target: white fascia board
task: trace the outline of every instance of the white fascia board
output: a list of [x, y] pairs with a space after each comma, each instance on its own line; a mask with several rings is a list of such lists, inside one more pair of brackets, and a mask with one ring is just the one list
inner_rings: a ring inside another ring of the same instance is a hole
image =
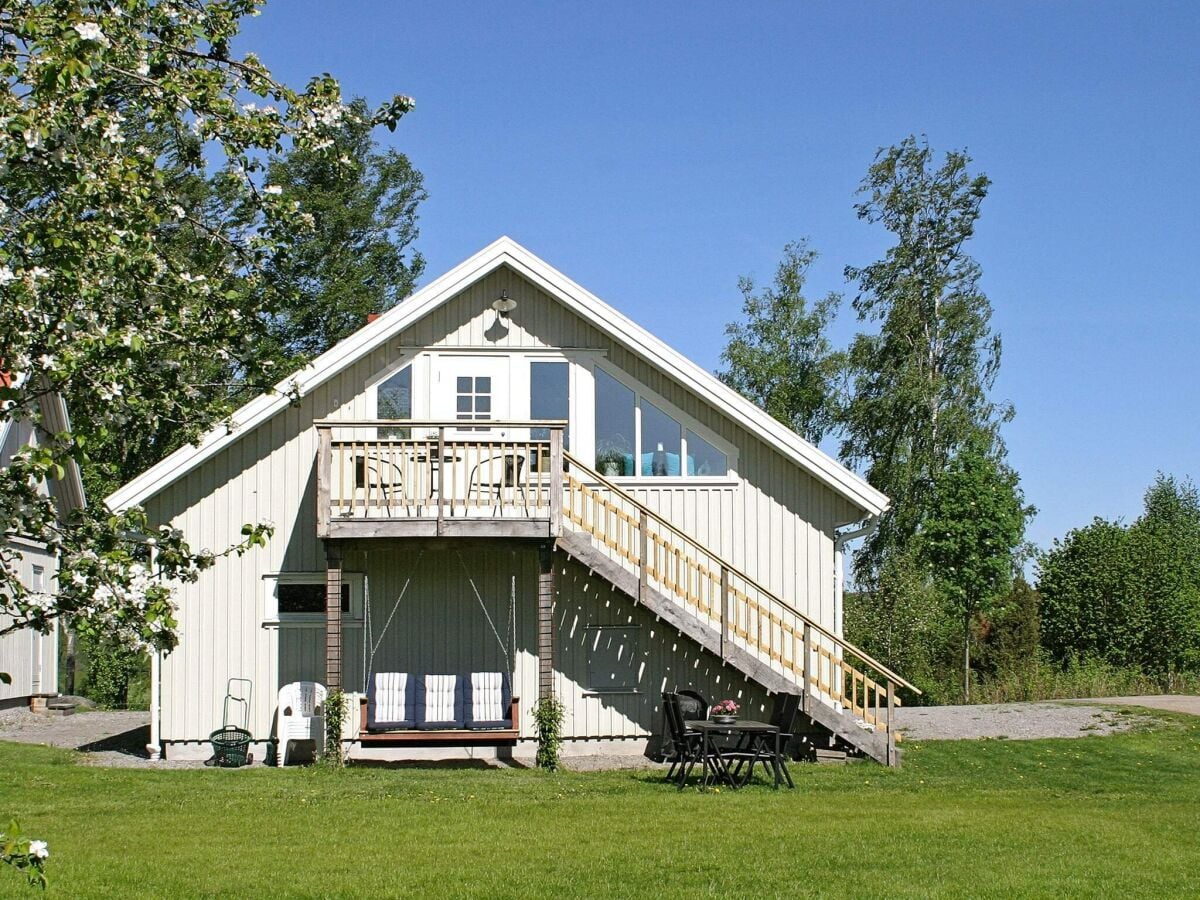
[[721, 381], [590, 292], [517, 245], [512, 267], [549, 293], [568, 300], [573, 311], [685, 386], [702, 388], [706, 398], [736, 421], [745, 421], [785, 456], [803, 467], [824, 483], [870, 515], [878, 516], [891, 505], [889, 499], [859, 476], [799, 436]]
[[226, 422], [212, 429], [194, 444], [185, 445], [108, 496], [105, 502], [112, 511], [120, 511], [140, 504], [288, 406], [293, 389], [303, 396], [382, 344], [503, 262], [498, 252], [508, 239], [501, 238], [338, 343], [302, 369], [277, 384], [273, 392], [261, 395], [232, 414]]
[[701, 385], [712, 402], [736, 420], [748, 422], [774, 447], [869, 515], [878, 515], [887, 508], [889, 500], [864, 480], [804, 440], [708, 373], [603, 301], [506, 236], [492, 243], [317, 358], [309, 365], [275, 387], [277, 392], [261, 396], [235, 412], [227, 425], [212, 430], [195, 445], [185, 446], [110, 495], [106, 502], [113, 511], [141, 503], [286, 407], [289, 401], [287, 395], [294, 387], [303, 396], [504, 263], [562, 302], [587, 321], [684, 385]]

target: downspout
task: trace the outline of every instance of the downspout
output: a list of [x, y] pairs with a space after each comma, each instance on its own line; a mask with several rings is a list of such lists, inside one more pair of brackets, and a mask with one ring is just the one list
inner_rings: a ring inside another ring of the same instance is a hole
[[[149, 760], [162, 760], [161, 731], [161, 652], [155, 648], [151, 650], [150, 693], [150, 735], [149, 742], [146, 746]], [[148, 538], [146, 542], [149, 548], [149, 560], [151, 573], [153, 573], [157, 549], [156, 542], [153, 538]]]
[[[161, 672], [162, 652], [152, 648], [150, 655], [151, 670], [150, 675], [150, 739], [146, 746], [149, 760], [162, 760], [161, 729]], [[150, 572], [154, 572], [157, 553], [157, 542], [155, 537], [138, 532], [123, 531], [118, 534], [123, 539], [148, 546]]]
[[879, 522], [879, 516], [870, 516], [863, 525], [851, 531], [839, 533], [835, 532], [834, 553], [835, 579], [834, 606], [834, 620], [835, 634], [842, 638], [844, 631], [844, 550], [847, 543], [856, 539], [869, 536], [877, 530]]

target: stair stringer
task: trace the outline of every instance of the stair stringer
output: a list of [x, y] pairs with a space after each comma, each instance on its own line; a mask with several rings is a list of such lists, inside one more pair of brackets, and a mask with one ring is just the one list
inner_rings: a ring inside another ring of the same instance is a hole
[[722, 649], [720, 633], [685, 613], [676, 601], [650, 586], [641, 584], [637, 577], [594, 546], [589, 535], [565, 529], [557, 539], [557, 546], [574, 559], [594, 572], [706, 650], [773, 693], [801, 693], [803, 713], [854, 748], [882, 764], [898, 767], [900, 763], [900, 749], [889, 745], [887, 735], [865, 730], [854, 717], [815, 697], [794, 680], [773, 669], [748, 651], [727, 641]]

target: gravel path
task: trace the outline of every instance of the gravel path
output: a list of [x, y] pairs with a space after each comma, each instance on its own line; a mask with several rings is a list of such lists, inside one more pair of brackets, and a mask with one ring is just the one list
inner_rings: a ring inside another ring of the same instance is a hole
[[[1148, 720], [1131, 706], [1200, 715], [1200, 696], [1166, 695], [985, 705], [901, 708], [896, 714], [898, 728], [907, 740], [1068, 738], [1124, 732]], [[120, 767], [193, 768], [204, 766], [202, 762], [190, 760], [149, 761], [144, 754], [149, 735], [148, 713], [141, 711], [91, 711], [64, 717], [36, 715], [23, 708], [0, 710], [0, 741], [32, 743], [83, 751], [83, 764]], [[616, 755], [564, 756], [563, 767], [574, 771], [651, 767], [655, 765], [641, 756]], [[263, 765], [257, 758], [253, 765]]]
[[[171, 769], [203, 767], [203, 762], [196, 760], [170, 760], [150, 761], [146, 756], [146, 746], [149, 740], [149, 714], [145, 711], [86, 711], [67, 716], [35, 715], [25, 708], [0, 710], [0, 740], [44, 745], [82, 751], [80, 760], [83, 764], [113, 767]], [[262, 764], [257, 758], [254, 765]]]
[[1108, 734], [1129, 729], [1139, 717], [1092, 706], [1062, 704], [1055, 702], [903, 708], [895, 714], [899, 730], [907, 740], [946, 740], [996, 738], [1023, 739], [1080, 737], [1085, 735]]

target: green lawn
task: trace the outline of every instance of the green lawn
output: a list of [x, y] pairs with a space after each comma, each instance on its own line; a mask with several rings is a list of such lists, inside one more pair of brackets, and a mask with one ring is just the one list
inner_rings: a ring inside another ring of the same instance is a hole
[[[841, 767], [793, 766], [798, 789], [776, 793], [763, 783], [735, 793], [677, 792], [652, 773], [548, 774], [517, 770], [352, 769], [340, 774], [317, 770], [165, 771], [103, 769], [73, 765], [71, 753], [0, 743], [0, 820], [15, 815], [26, 834], [50, 841], [50, 896], [480, 896], [681, 896], [699, 893], [735, 896], [1009, 896], [1013, 895], [1200, 896], [1200, 724], [1196, 718], [1162, 717], [1154, 730], [1116, 736], [1036, 742], [946, 742], [909, 745], [905, 768], [897, 773], [866, 762]], [[0, 895], [35, 895], [14, 872], [0, 869]]]

